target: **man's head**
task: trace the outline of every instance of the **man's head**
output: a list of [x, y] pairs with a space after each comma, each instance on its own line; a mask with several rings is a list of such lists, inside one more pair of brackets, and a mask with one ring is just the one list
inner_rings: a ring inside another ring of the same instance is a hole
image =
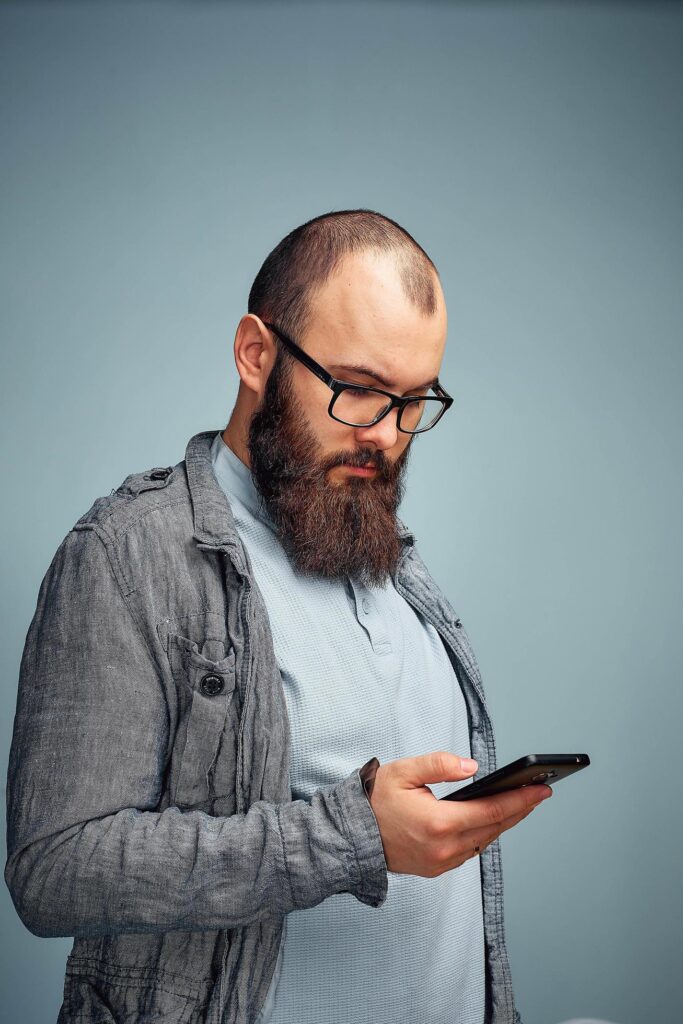
[[[254, 282], [249, 297], [249, 312], [239, 322], [235, 340], [235, 360], [241, 380], [238, 399], [223, 437], [249, 468], [287, 551], [300, 572], [334, 578], [350, 575], [369, 583], [382, 583], [395, 567], [400, 549], [395, 515], [401, 500], [412, 436], [397, 430], [397, 409], [372, 426], [354, 427], [338, 422], [327, 414], [332, 391], [289, 352], [264, 322], [275, 324], [338, 380], [380, 387], [399, 395], [429, 394], [428, 385], [438, 376], [446, 339], [446, 306], [436, 269], [419, 245], [398, 224], [372, 211], [356, 210], [322, 215], [294, 230], [268, 256]], [[357, 473], [352, 467], [375, 466], [374, 472]]]

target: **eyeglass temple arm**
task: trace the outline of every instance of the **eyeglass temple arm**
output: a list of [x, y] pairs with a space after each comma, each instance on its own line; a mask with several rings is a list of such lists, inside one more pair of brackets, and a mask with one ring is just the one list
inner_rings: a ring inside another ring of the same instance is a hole
[[269, 328], [298, 359], [312, 372], [322, 381], [330, 387], [337, 383], [336, 379], [329, 374], [314, 360], [302, 349], [286, 335], [269, 323], [264, 321], [264, 325]]
[[443, 387], [437, 379], [434, 386], [434, 389], [439, 397], [446, 399], [446, 408], [449, 408], [453, 402], [453, 398]]

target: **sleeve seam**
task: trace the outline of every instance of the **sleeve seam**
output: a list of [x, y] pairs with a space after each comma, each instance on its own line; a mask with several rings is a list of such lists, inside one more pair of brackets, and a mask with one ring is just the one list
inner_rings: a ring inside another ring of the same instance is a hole
[[[116, 552], [111, 550], [111, 545], [105, 538], [98, 525], [88, 525], [84, 528], [94, 534], [100, 542], [104, 551], [112, 575], [122, 599], [123, 604], [136, 629], [137, 633], [142, 641], [149, 656], [157, 677], [163, 688], [164, 681], [159, 671], [154, 651], [149, 642], [138, 618], [134, 613], [127, 599], [130, 594], [135, 592], [135, 588], [125, 591], [121, 584], [120, 576], [124, 575]], [[78, 527], [78, 532], [82, 531], [84, 527]]]

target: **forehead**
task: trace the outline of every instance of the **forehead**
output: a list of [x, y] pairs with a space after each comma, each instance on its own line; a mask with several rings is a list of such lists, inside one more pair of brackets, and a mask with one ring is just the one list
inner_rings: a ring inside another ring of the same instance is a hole
[[376, 370], [394, 383], [416, 384], [437, 375], [445, 346], [447, 327], [446, 305], [438, 278], [434, 277], [438, 308], [433, 316], [425, 315], [405, 294], [398, 267], [391, 255], [364, 252], [345, 259], [335, 273], [312, 297], [310, 323], [302, 341], [306, 350], [327, 367], [345, 364], [360, 364]]

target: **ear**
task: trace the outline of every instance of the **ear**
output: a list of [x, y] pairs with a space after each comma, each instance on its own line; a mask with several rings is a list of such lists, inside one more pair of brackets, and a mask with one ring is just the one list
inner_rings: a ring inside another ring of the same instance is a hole
[[242, 382], [260, 401], [265, 390], [266, 382], [276, 358], [275, 342], [271, 333], [255, 314], [244, 314], [237, 327], [234, 344], [234, 355], [236, 367]]

